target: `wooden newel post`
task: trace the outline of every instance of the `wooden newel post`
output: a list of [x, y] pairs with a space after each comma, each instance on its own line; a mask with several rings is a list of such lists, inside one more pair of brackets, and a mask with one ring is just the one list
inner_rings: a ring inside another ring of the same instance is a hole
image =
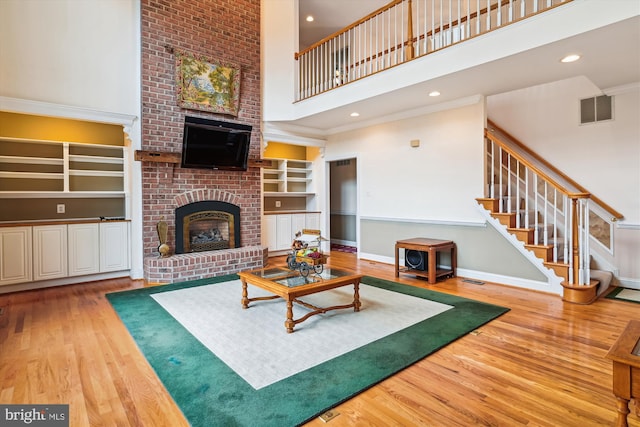
[[571, 254], [573, 262], [573, 285], [579, 284], [580, 270], [580, 258], [579, 235], [579, 224], [578, 211], [579, 213], [578, 204], [578, 198], [571, 198], [571, 218], [572, 240], [572, 254]]
[[405, 49], [405, 57], [406, 55], [405, 61], [410, 60], [414, 58], [413, 32], [412, 6], [412, 0], [408, 0], [407, 33], [407, 39]]

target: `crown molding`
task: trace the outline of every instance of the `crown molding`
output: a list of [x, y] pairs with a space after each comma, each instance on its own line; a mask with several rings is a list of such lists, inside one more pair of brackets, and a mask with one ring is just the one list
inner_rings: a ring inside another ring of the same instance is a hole
[[0, 110], [10, 112], [45, 116], [61, 118], [82, 120], [112, 124], [122, 125], [125, 129], [129, 129], [138, 118], [138, 116], [118, 113], [96, 110], [81, 107], [50, 103], [40, 101], [6, 97], [0, 96]]

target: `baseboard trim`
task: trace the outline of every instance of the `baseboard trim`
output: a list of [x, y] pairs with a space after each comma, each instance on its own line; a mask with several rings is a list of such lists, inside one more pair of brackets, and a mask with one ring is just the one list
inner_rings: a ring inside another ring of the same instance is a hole
[[[563, 289], [561, 285], [555, 285], [550, 283], [515, 277], [502, 275], [467, 269], [457, 268], [456, 275], [462, 277], [515, 287], [558, 295], [563, 295]], [[359, 253], [358, 258], [393, 265], [395, 264], [395, 259], [391, 257], [382, 256], [374, 254], [364, 253]], [[404, 259], [399, 259], [400, 265], [404, 265]]]
[[632, 289], [640, 290], [640, 279], [626, 278], [618, 277], [620, 278], [616, 278], [618, 285], [619, 286]]
[[130, 271], [128, 270], [114, 272], [102, 273], [93, 275], [77, 276], [68, 277], [56, 279], [7, 285], [0, 286], [0, 294], [31, 290], [82, 283], [98, 281], [117, 278], [130, 277]]

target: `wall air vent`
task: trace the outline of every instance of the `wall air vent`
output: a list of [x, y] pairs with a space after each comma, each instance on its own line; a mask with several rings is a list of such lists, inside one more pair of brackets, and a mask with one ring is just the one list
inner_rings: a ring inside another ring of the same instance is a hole
[[601, 121], [612, 120], [612, 108], [613, 100], [612, 96], [603, 95], [580, 100], [581, 113], [580, 120], [580, 124], [592, 123]]

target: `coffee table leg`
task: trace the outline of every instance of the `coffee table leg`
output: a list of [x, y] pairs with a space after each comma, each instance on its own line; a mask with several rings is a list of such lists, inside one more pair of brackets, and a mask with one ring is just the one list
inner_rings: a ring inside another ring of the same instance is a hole
[[361, 303], [359, 297], [359, 280], [354, 283], [354, 299], [353, 303], [354, 307], [354, 312], [358, 312], [360, 311]]
[[293, 320], [293, 301], [291, 300], [287, 300], [287, 319], [285, 322], [285, 328], [286, 326], [287, 333], [293, 333], [295, 324]]
[[249, 301], [248, 296], [247, 283], [245, 279], [241, 279], [242, 287], [242, 297], [241, 302], [243, 310], [248, 308]]

